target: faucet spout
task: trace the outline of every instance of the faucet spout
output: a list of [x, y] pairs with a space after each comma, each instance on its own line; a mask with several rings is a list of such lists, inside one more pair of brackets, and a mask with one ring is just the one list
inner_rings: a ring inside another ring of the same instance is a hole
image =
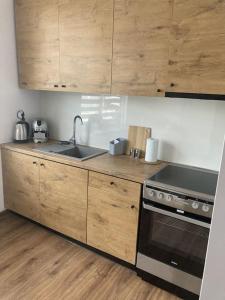
[[73, 127], [73, 136], [72, 141], [74, 146], [76, 146], [76, 125], [78, 118], [83, 126], [83, 121], [81, 116], [80, 115], [76, 115], [74, 118]]

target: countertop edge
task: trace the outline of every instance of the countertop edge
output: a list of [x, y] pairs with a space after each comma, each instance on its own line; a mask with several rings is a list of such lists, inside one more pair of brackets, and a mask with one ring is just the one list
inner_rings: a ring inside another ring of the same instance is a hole
[[104, 161], [123, 160], [127, 160], [129, 164], [131, 159], [126, 156], [114, 157], [109, 156], [107, 153], [93, 158], [88, 160], [81, 161], [77, 161], [73, 159], [62, 157], [57, 156], [59, 155], [51, 154], [44, 154], [34, 150], [31, 146], [36, 146], [37, 148], [41, 146], [40, 144], [37, 145], [32, 143], [26, 144], [4, 143], [0, 145], [0, 149], [5, 149], [39, 158], [39, 159], [43, 159], [71, 166], [90, 171], [101, 173], [109, 176], [113, 176], [122, 179], [127, 180], [141, 184], [143, 184], [144, 180], [158, 172], [161, 169], [167, 165], [167, 162], [161, 162], [156, 165], [149, 165], [136, 161], [135, 161], [133, 166], [135, 170], [135, 166], [139, 168], [142, 166], [142, 168], [149, 169], [149, 175], [143, 175], [145, 174], [139, 176], [135, 171], [131, 174], [128, 172], [122, 172], [118, 170], [112, 170], [111, 168], [109, 172], [106, 168], [97, 167], [90, 165], [94, 162], [97, 164], [101, 164], [101, 159], [103, 163]]

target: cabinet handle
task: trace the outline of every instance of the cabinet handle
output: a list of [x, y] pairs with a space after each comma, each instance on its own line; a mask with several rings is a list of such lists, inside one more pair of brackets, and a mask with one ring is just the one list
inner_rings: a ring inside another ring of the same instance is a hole
[[131, 209], [134, 209], [135, 207], [135, 205], [131, 205]]
[[110, 185], [114, 185], [114, 184], [113, 180], [111, 183], [110, 181]]
[[53, 86], [56, 88], [58, 88], [58, 85], [56, 84]]
[[66, 85], [62, 85], [62, 88], [66, 88]]
[[40, 165], [41, 167], [45, 167], [44, 163], [41, 163]]
[[161, 89], [157, 89], [157, 92], [162, 92], [162, 90]]
[[176, 85], [173, 83], [171, 83], [170, 86], [173, 87]]
[[33, 165], [37, 165], [38, 163], [35, 161], [33, 161]]

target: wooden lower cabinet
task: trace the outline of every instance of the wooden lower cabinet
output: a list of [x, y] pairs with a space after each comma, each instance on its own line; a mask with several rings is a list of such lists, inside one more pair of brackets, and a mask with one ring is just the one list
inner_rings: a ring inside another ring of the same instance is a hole
[[2, 149], [2, 164], [5, 206], [6, 208], [42, 224], [50, 228], [89, 245], [111, 255], [135, 265], [136, 258], [138, 222], [141, 188], [141, 184], [59, 163], [38, 158], [10, 150]]
[[101, 174], [100, 173], [90, 172], [89, 175], [88, 198], [87, 236], [87, 243], [91, 246], [121, 259], [130, 263], [135, 264], [136, 257], [137, 235], [140, 197], [141, 189], [140, 184]]
[[3, 182], [4, 193], [5, 207], [15, 212], [31, 219], [39, 222], [40, 213], [39, 192], [39, 160], [38, 158], [7, 150], [1, 150], [2, 160]]
[[87, 203], [87, 195], [88, 173], [89, 171], [54, 162], [42, 160], [40, 164], [40, 202], [41, 206], [40, 213], [40, 222], [45, 225], [68, 236], [80, 241], [86, 243]]

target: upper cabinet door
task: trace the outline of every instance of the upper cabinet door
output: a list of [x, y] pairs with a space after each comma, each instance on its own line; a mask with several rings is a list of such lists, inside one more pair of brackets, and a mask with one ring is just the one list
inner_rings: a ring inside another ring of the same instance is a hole
[[112, 46], [113, 24], [113, 0], [60, 0], [59, 15], [60, 49], [60, 69], [62, 85], [68, 90], [91, 93], [110, 93], [111, 81]]
[[18, 58], [19, 82], [21, 87], [33, 89], [49, 89], [54, 88], [54, 85], [58, 84], [59, 78], [59, 51], [58, 28], [58, 0], [35, 0], [37, 1], [29, 0], [16, 0], [15, 3], [17, 51]]
[[115, 0], [114, 27], [113, 59], [112, 80], [112, 94], [134, 95], [147, 96], [164, 95], [166, 86], [169, 48], [168, 42], [169, 28], [171, 22], [172, 10], [172, 4], [170, 0]]
[[171, 32], [171, 44], [169, 66], [169, 77], [170, 83], [167, 91], [176, 92], [198, 93], [215, 94], [225, 94], [225, 28], [224, 24], [225, 8], [225, 1], [213, 0], [174, 0], [173, 17], [173, 22]]

